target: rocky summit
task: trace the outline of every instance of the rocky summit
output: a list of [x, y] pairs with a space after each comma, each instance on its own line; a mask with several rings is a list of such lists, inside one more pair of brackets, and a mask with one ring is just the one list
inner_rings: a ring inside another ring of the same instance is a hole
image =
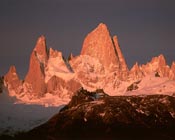
[[[144, 94], [165, 94], [172, 95], [175, 91], [175, 62], [172, 63], [171, 67], [167, 65], [165, 57], [162, 54], [157, 57], [152, 58], [152, 60], [145, 65], [141, 65], [137, 63], [129, 70], [120, 45], [117, 36], [115, 35], [112, 37], [108, 28], [104, 23], [100, 23], [98, 26], [85, 37], [80, 55], [75, 56], [71, 55], [69, 59], [65, 59], [61, 52], [57, 50], [51, 48], [47, 48], [46, 39], [43, 35], [39, 37], [35, 46], [32, 52], [31, 52], [29, 68], [24, 80], [20, 80], [17, 74], [16, 70], [14, 66], [11, 67], [9, 71], [4, 77], [5, 86], [6, 86], [11, 96], [15, 96], [23, 102], [32, 102], [32, 99], [38, 99], [46, 101], [44, 97], [48, 97], [55, 96], [60, 100], [64, 100], [69, 101], [73, 95], [75, 91], [82, 87], [89, 91], [94, 91], [98, 89], [102, 89], [108, 94], [113, 96], [117, 95]], [[134, 83], [138, 83], [136, 88], [133, 90], [129, 90], [131, 85], [136, 84]], [[155, 85], [158, 88], [154, 88]], [[42, 103], [40, 101], [38, 104]]]
[[12, 90], [16, 93], [10, 93], [13, 97], [15, 94], [19, 94], [21, 93], [23, 89], [21, 88], [22, 84], [22, 81], [20, 80], [16, 70], [15, 66], [11, 66], [8, 72], [4, 77], [4, 81], [5, 85], [9, 91]]
[[47, 55], [47, 51], [45, 37], [43, 36], [41, 36], [38, 40], [35, 47], [32, 52], [30, 59], [30, 63], [28, 72], [25, 78], [25, 80], [24, 84], [26, 87], [27, 88], [31, 87], [33, 89], [29, 92], [35, 93], [37, 97], [38, 96], [42, 96], [45, 92], [46, 93], [45, 75], [45, 74], [44, 70], [47, 62], [48, 57]]
[[34, 139], [51, 140], [84, 139], [99, 139], [107, 140], [122, 139], [127, 140], [136, 139], [153, 140], [157, 139], [162, 140], [171, 140], [175, 139], [174, 128], [175, 130], [175, 97], [171, 96], [163, 95], [132, 96], [119, 96], [113, 97], [109, 96], [102, 91], [104, 90], [98, 90], [95, 92], [89, 92], [81, 88], [72, 98], [68, 105], [65, 106], [59, 113], [52, 117], [49, 121], [42, 125], [26, 133], [16, 136], [16, 139]]
[[119, 60], [117, 58], [117, 54], [116, 56], [114, 45], [109, 32], [106, 25], [102, 23], [100, 25], [90, 33], [87, 36], [84, 41], [81, 53], [81, 55], [88, 55], [97, 59], [102, 63], [105, 69], [105, 70], [109, 70], [111, 71], [117, 68], [119, 64]]
[[83, 43], [83, 46], [81, 51], [81, 55], [88, 55], [99, 60], [99, 61], [104, 67], [106, 72], [110, 71], [119, 71], [120, 67], [123, 70], [127, 71], [128, 70], [127, 67], [125, 60], [119, 47], [117, 37], [112, 38], [106, 25], [102, 23], [98, 25], [98, 27], [88, 34]]

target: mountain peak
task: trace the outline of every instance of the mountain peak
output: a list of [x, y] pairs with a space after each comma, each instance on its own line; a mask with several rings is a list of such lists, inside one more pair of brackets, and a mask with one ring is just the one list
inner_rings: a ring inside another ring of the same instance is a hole
[[47, 49], [46, 43], [46, 39], [43, 35], [39, 37], [35, 46], [34, 51], [35, 52], [37, 56], [40, 61], [40, 62], [45, 63], [45, 60], [46, 62], [48, 58]]
[[62, 52], [60, 52], [51, 48], [49, 50], [49, 57], [56, 58], [54, 57], [58, 57], [62, 58]]
[[11, 67], [10, 65], [9, 72], [10, 73], [16, 73], [16, 68], [13, 64]]
[[159, 58], [159, 62], [164, 63], [162, 64], [166, 65], [166, 60], [163, 54], [161, 54], [157, 57]]
[[174, 80], [175, 78], [175, 61], [173, 61], [171, 67], [171, 69], [174, 74]]
[[106, 24], [102, 23], [100, 23], [97, 27], [97, 29], [106, 30], [108, 31], [108, 28]]
[[160, 54], [159, 56], [152, 58], [152, 59], [151, 63], [155, 63], [156, 62], [161, 66], [166, 66], [166, 62], [165, 58], [163, 54]]
[[175, 61], [173, 61], [171, 67], [172, 70], [173, 68], [175, 73]]
[[117, 36], [115, 35], [113, 38], [113, 43], [115, 48], [115, 52], [118, 58], [119, 62], [119, 68], [122, 72], [122, 78], [126, 79], [125, 78], [127, 77], [128, 73], [129, 69], [128, 71], [128, 66], [127, 65], [124, 57], [120, 48], [120, 45], [119, 45]]
[[110, 36], [110, 33], [108, 28], [106, 24], [102, 23], [101, 23], [91, 32], [95, 32], [95, 34], [99, 35], [97, 36], [101, 35], [105, 35]]
[[46, 43], [46, 40], [44, 36], [40, 36], [37, 41], [36, 45], [31, 55], [30, 59], [30, 63], [28, 72], [25, 78], [25, 83], [32, 85], [33, 90], [31, 92], [38, 93], [41, 95], [46, 92], [45, 81], [44, 83], [45, 74], [44, 70], [46, 66], [48, 59]]
[[101, 23], [94, 29], [94, 30], [87, 35], [83, 43], [83, 46], [81, 51], [81, 55], [88, 55], [94, 58], [99, 60], [99, 61], [104, 67], [106, 71], [115, 71], [119, 66], [119, 62], [113, 42], [107, 27], [105, 24]]
[[142, 80], [145, 76], [154, 76], [167, 77], [174, 80], [175, 78], [175, 62], [173, 62], [171, 68], [166, 64], [165, 58], [162, 54], [154, 58], [149, 62], [145, 65], [139, 66], [137, 62], [129, 72], [122, 50], [119, 44], [117, 36], [111, 36], [107, 26], [103, 23], [101, 23], [85, 37], [80, 55], [75, 57], [71, 55], [67, 60], [62, 56], [62, 52], [55, 50], [51, 48], [47, 50], [46, 39], [43, 35], [39, 37], [33, 50], [31, 54], [29, 68], [27, 73], [23, 82], [19, 79], [14, 66], [11, 66], [8, 73], [6, 74], [4, 79], [7, 86], [11, 87], [16, 90], [16, 94], [22, 92], [17, 89], [21, 89], [23, 93], [29, 93], [33, 96], [41, 97], [46, 95], [48, 93], [53, 93], [59, 95], [59, 97], [68, 98], [74, 93], [72, 92], [76, 90], [81, 86], [91, 91], [98, 89], [102, 89], [107, 92], [111, 95], [124, 93], [127, 89], [127, 85], [123, 84], [131, 84], [127, 82]]
[[44, 42], [45, 44], [46, 38], [44, 35], [40, 35], [42, 36], [38, 37], [37, 43], [43, 43]]
[[4, 75], [4, 80], [6, 85], [8, 89], [12, 89], [13, 90], [17, 93], [19, 93], [20, 92], [18, 88], [21, 84], [21, 82], [16, 71], [16, 69], [14, 65], [13, 65], [11, 66], [10, 66], [9, 70], [5, 76]]

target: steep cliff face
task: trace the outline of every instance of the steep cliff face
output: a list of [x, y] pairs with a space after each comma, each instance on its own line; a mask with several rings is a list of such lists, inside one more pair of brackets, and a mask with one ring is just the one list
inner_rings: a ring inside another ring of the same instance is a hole
[[23, 90], [21, 86], [22, 86], [22, 82], [19, 78], [17, 73], [16, 70], [15, 66], [11, 66], [8, 72], [4, 77], [4, 82], [6, 86], [8, 89], [8, 90], [12, 90], [14, 92], [18, 94], [20, 94]]
[[170, 79], [175, 80], [175, 62], [172, 62], [171, 69], [169, 75]]
[[36, 55], [39, 61], [40, 62], [44, 64], [44, 66], [47, 62], [48, 58], [48, 53], [46, 43], [46, 39], [43, 35], [39, 37], [37, 41], [36, 45], [33, 51], [36, 52]]
[[46, 92], [45, 75], [45, 70], [44, 70], [48, 59], [47, 52], [47, 50], [45, 38], [44, 36], [41, 36], [38, 40], [35, 47], [32, 52], [30, 59], [30, 63], [28, 72], [25, 78], [25, 83], [23, 84], [27, 87], [26, 88], [32, 87], [32, 89], [28, 92], [30, 92], [38, 96], [42, 96]]
[[105, 76], [105, 72], [104, 67], [99, 61], [99, 60], [87, 55], [80, 55], [70, 60], [69, 62], [75, 74], [75, 78], [81, 83], [83, 87], [88, 89], [90, 90], [94, 90], [99, 87], [99, 89], [102, 85], [102, 82]]
[[46, 94], [50, 96], [54, 95], [55, 96], [62, 100], [66, 98], [70, 99], [75, 91], [82, 87], [90, 91], [94, 91], [98, 89], [102, 89], [110, 95], [122, 95], [136, 93], [137, 91], [141, 91], [145, 94], [158, 93], [162, 93], [166, 94], [171, 95], [175, 92], [174, 82], [175, 78], [175, 62], [172, 63], [171, 67], [168, 66], [165, 59], [163, 55], [159, 55], [158, 57], [151, 58], [153, 59], [145, 65], [140, 65], [137, 63], [129, 70], [127, 65], [123, 54], [119, 44], [117, 36], [111, 37], [110, 33], [106, 25], [101, 22], [93, 31], [88, 34], [84, 40], [81, 52], [81, 54], [77, 56], [73, 56], [72, 53], [68, 59], [69, 60], [64, 59], [62, 52], [55, 50], [51, 48], [47, 50], [46, 41], [44, 36], [39, 37], [37, 41], [36, 45], [31, 54], [30, 61], [29, 69], [23, 83], [19, 79], [16, 73], [16, 69], [12, 67], [6, 76], [4, 80], [9, 90], [18, 95], [21, 94], [21, 97], [27, 95], [29, 99], [34, 97], [36, 99], [46, 96]]
[[116, 55], [118, 56], [119, 64], [119, 70], [118, 70], [120, 74], [119, 73], [119, 78], [124, 79], [122, 80], [126, 80], [127, 79], [129, 70], [127, 65], [126, 62], [126, 61], [121, 50], [119, 45], [117, 36], [114, 36], [113, 39], [113, 43], [115, 44], [113, 44], [115, 48]]
[[165, 57], [161, 54], [162, 55], [160, 55], [157, 57], [152, 58], [152, 60], [148, 63], [146, 65], [142, 65], [142, 71], [146, 74], [154, 72], [158, 72], [161, 77], [168, 77], [169, 75], [170, 68], [169, 67], [166, 63]]
[[128, 67], [126, 63], [125, 59], [120, 48], [118, 41], [117, 36], [111, 37], [108, 29], [106, 25], [102, 23], [100, 23], [97, 28], [96, 28], [91, 32], [88, 34], [84, 41], [81, 53], [81, 55], [87, 55], [99, 60], [99, 61], [103, 66], [105, 70], [106, 73], [115, 72], [117, 73], [117, 77], [121, 79], [126, 79], [128, 75]]
[[136, 64], [131, 68], [130, 73], [130, 77], [135, 80], [136, 80], [140, 79], [144, 77], [144, 73], [142, 72], [141, 68], [136, 61]]
[[99, 60], [102, 65], [104, 66], [105, 70], [105, 71], [110, 72], [114, 71], [119, 68], [119, 60], [117, 55], [116, 52], [114, 45], [109, 32], [106, 25], [102, 23], [100, 24], [99, 24], [97, 28], [92, 31], [92, 32], [88, 34], [84, 41], [83, 46], [81, 51], [81, 55], [88, 55]]
[[55, 95], [56, 94], [58, 94], [58, 96], [61, 96], [61, 92], [62, 93], [64, 88], [62, 88], [66, 86], [66, 85], [65, 81], [62, 79], [56, 76], [53, 76], [52, 79], [51, 77], [47, 83], [47, 92], [51, 93]]
[[173, 80], [175, 78], [174, 69], [174, 63], [172, 63], [171, 67], [167, 65], [165, 57], [162, 54], [156, 57], [153, 57], [152, 60], [145, 65], [140, 65], [140, 67], [137, 63], [131, 68], [130, 73], [130, 77], [134, 79], [140, 79], [148, 75], [153, 74], [157, 77], [163, 77], [161, 78], [165, 77], [170, 78], [168, 79]]
[[81, 87], [81, 84], [75, 80], [74, 79], [68, 80], [70, 81], [65, 81], [65, 80], [61, 78], [56, 76], [52, 76], [47, 83], [47, 92], [57, 96], [61, 98], [61, 99], [70, 98], [71, 98], [74, 92]]
[[83, 43], [83, 46], [81, 51], [81, 55], [76, 57], [72, 58], [69, 62], [73, 70], [76, 74], [77, 78], [81, 83], [83, 87], [87, 89], [92, 91], [97, 89], [100, 88], [107, 89], [112, 89], [107, 91], [109, 92], [113, 89], [117, 89], [119, 84], [115, 82], [119, 80], [123, 81], [127, 80], [129, 71], [124, 57], [120, 48], [119, 45], [117, 37], [115, 36], [112, 38], [106, 25], [102, 23], [100, 23], [94, 30], [87, 35]]
[[175, 74], [175, 60], [173, 63], [172, 61], [171, 69]]

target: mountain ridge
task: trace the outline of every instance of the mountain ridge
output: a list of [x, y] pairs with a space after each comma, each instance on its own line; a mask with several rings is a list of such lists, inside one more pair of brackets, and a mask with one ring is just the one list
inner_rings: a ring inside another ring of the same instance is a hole
[[[116, 35], [112, 37], [107, 27], [104, 23], [100, 23], [96, 28], [85, 37], [80, 55], [76, 56], [71, 55], [69, 60], [64, 59], [61, 52], [51, 48], [47, 48], [46, 39], [44, 36], [40, 36], [37, 41], [35, 46], [31, 54], [30, 59], [29, 69], [24, 80], [21, 80], [13, 74], [14, 72], [10, 69], [8, 73], [4, 76], [5, 78], [4, 82], [8, 90], [10, 95], [15, 96], [21, 101], [30, 103], [34, 99], [41, 99], [47, 95], [51, 96], [55, 95], [61, 100], [70, 100], [73, 95], [75, 91], [82, 87], [90, 91], [94, 91], [98, 89], [102, 89], [110, 95], [126, 95], [133, 91], [142, 91], [147, 84], [144, 83], [153, 81], [161, 84], [165, 83], [164, 88], [160, 86], [156, 90], [151, 86], [150, 90], [146, 93], [150, 95], [153, 90], [156, 94], [165, 92], [167, 94], [173, 94], [175, 90], [173, 90], [173, 83], [175, 83], [175, 62], [172, 62], [172, 66], [168, 66], [164, 57], [162, 54], [157, 57], [153, 57], [151, 61], [144, 65], [140, 65], [139, 66], [137, 62], [129, 71], [126, 61], [124, 57]], [[135, 88], [128, 93], [128, 87], [133, 84], [137, 83], [137, 90]], [[149, 79], [144, 77], [151, 77]], [[168, 84], [166, 86], [165, 80]], [[157, 79], [154, 77], [159, 77]], [[146, 79], [148, 81], [143, 81]], [[144, 89], [144, 94], [146, 91]]]

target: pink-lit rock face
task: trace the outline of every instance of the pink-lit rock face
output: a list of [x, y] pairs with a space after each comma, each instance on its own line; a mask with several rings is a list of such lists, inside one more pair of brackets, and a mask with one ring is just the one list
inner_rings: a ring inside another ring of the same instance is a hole
[[158, 72], [161, 77], [169, 77], [170, 68], [166, 63], [165, 57], [161, 54], [162, 55], [160, 55], [157, 57], [153, 57], [151, 61], [152, 62], [147, 63], [146, 65], [142, 65], [142, 69], [145, 74], [147, 74], [153, 72]]
[[[37, 97], [47, 96], [47, 93], [66, 99], [70, 99], [75, 91], [82, 87], [88, 90], [93, 91], [98, 89], [102, 89], [109, 94], [112, 95], [124, 94], [125, 93], [130, 82], [135, 82], [143, 80], [147, 76], [154, 76], [153, 80], [157, 77], [166, 79], [171, 80], [175, 80], [175, 62], [172, 63], [171, 67], [168, 66], [165, 59], [163, 55], [159, 55], [158, 57], [151, 58], [153, 59], [145, 65], [139, 65], [137, 63], [129, 70], [119, 44], [117, 36], [111, 37], [108, 29], [105, 24], [101, 23], [101, 24], [86, 36], [82, 48], [81, 54], [77, 56], [73, 56], [72, 53], [68, 59], [69, 60], [65, 60], [60, 51], [55, 50], [51, 48], [47, 51], [46, 40], [44, 36], [39, 37], [37, 41], [36, 45], [31, 54], [30, 59], [30, 63], [28, 72], [25, 78], [23, 84], [19, 79], [14, 66], [12, 66], [7, 74], [5, 75], [4, 80], [8, 88], [13, 90], [18, 94], [23, 93], [22, 95], [32, 96]], [[171, 91], [173, 91], [173, 84], [170, 84]], [[144, 86], [144, 81], [142, 85]]]
[[62, 57], [62, 53], [56, 50], [53, 50], [51, 47], [49, 50], [49, 57], [54, 58], [58, 57]]
[[49, 68], [50, 63], [54, 68], [59, 69], [61, 69], [65, 71], [65, 72], [69, 72], [69, 70], [66, 65], [65, 61], [63, 57], [62, 52], [55, 50], [54, 51], [51, 47], [49, 50], [49, 56], [48, 63], [47, 64]]
[[[81, 84], [75, 80], [73, 79], [72, 79], [68, 81], [66, 81], [59, 77], [55, 76], [52, 77], [52, 79], [51, 77], [47, 83], [47, 92], [58, 96], [62, 98], [64, 98], [64, 96], [66, 96], [71, 97], [75, 91], [81, 87]], [[67, 93], [66, 95], [64, 92], [65, 90]]]
[[121, 74], [120, 76], [122, 79], [126, 79], [128, 75], [128, 70], [129, 72], [128, 67], [126, 63], [125, 59], [123, 55], [119, 45], [117, 36], [114, 36], [113, 39], [114, 44], [115, 48], [115, 51], [119, 61], [119, 70]]
[[104, 67], [106, 71], [115, 71], [119, 66], [119, 62], [118, 58], [116, 54], [114, 45], [109, 32], [106, 25], [102, 23], [98, 25], [98, 27], [88, 34], [85, 39], [83, 45], [81, 52], [81, 55], [88, 55], [99, 60], [100, 62]]
[[171, 69], [173, 72], [174, 74], [175, 72], [175, 62], [172, 62]]
[[56, 94], [61, 91], [62, 91], [62, 88], [66, 86], [66, 82], [62, 79], [56, 76], [53, 76], [52, 79], [51, 77], [47, 83], [47, 92], [54, 94]]
[[136, 63], [131, 69], [130, 72], [130, 77], [134, 79], [139, 79], [143, 77], [144, 76], [142, 71], [141, 70], [141, 69], [137, 62]]
[[36, 52], [37, 57], [41, 63], [45, 64], [47, 62], [48, 56], [46, 42], [46, 38], [44, 36], [40, 36], [37, 41], [36, 45], [33, 51]]
[[170, 68], [166, 63], [166, 60], [164, 56], [162, 54], [156, 57], [153, 57], [150, 62], [149, 61], [146, 65], [138, 66], [137, 62], [132, 68], [131, 68], [129, 77], [133, 79], [140, 79], [144, 77], [149, 74], [153, 73], [158, 76], [162, 77], [166, 77], [170, 79], [170, 80], [174, 80], [175, 78], [175, 63], [173, 62]]
[[170, 79], [175, 80], [175, 62], [172, 62], [170, 73], [169, 75]]
[[45, 41], [45, 39], [42, 35], [38, 40], [36, 45], [31, 55], [30, 60], [30, 64], [28, 72], [25, 78], [25, 83], [30, 84], [32, 87], [32, 92], [35, 93], [40, 96], [44, 94], [46, 92], [45, 77], [44, 68], [45, 70], [45, 65], [47, 61], [48, 57], [47, 55], [47, 51]]
[[17, 94], [18, 93], [22, 92], [22, 90], [20, 90], [20, 85], [21, 87], [22, 83], [19, 78], [17, 73], [16, 70], [15, 66], [11, 66], [8, 72], [4, 77], [4, 80], [8, 89], [14, 90]]

